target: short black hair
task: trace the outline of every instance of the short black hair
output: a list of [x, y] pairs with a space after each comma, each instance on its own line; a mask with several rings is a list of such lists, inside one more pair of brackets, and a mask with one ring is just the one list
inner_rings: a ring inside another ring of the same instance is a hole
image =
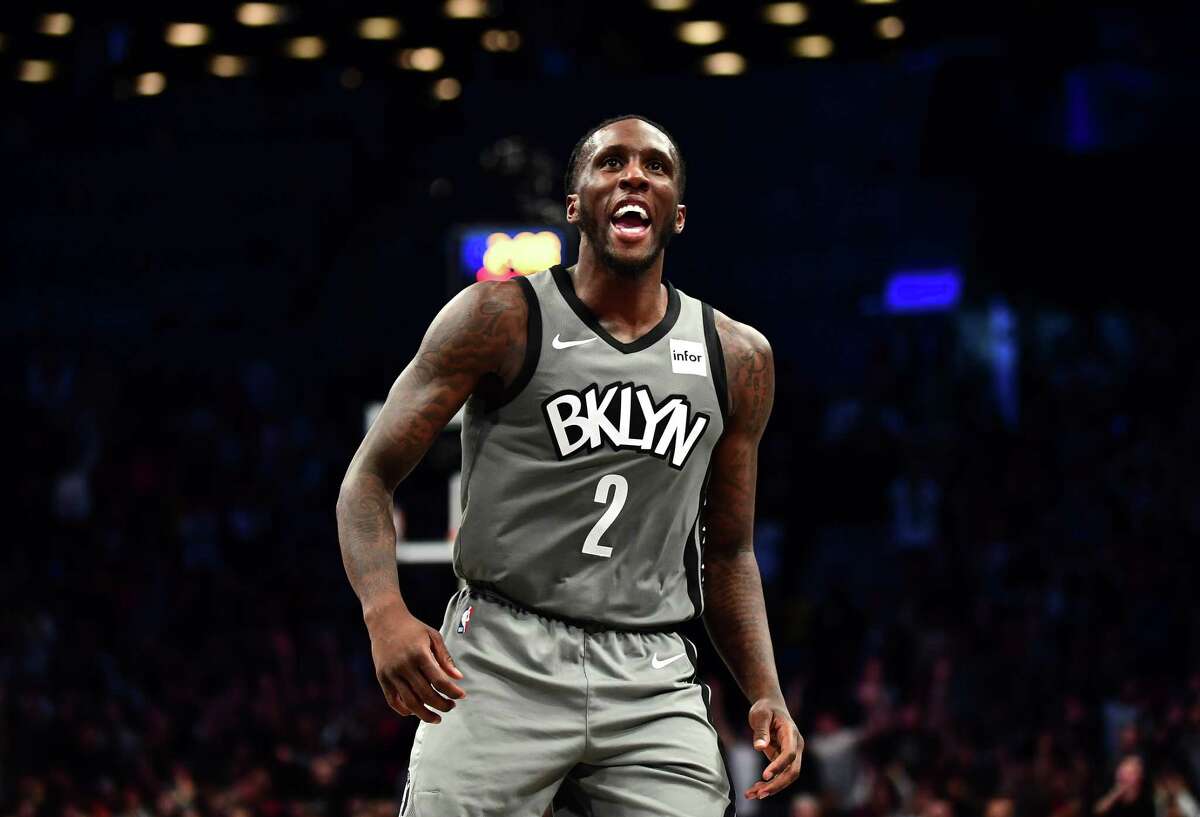
[[657, 129], [665, 135], [671, 144], [677, 168], [677, 183], [679, 194], [679, 200], [683, 199], [686, 183], [686, 165], [682, 154], [674, 137], [660, 124], [644, 116], [636, 114], [625, 114], [606, 119], [588, 130], [576, 144], [570, 154], [564, 178], [564, 188], [567, 195], [575, 192], [579, 173], [579, 166], [583, 158], [581, 154], [585, 145], [595, 133], [611, 124], [625, 120], [634, 119], [642, 121]]

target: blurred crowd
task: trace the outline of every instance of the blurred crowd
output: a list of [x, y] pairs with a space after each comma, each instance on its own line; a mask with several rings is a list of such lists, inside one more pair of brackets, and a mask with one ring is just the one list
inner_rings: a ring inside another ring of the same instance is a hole
[[[1200, 626], [1191, 549], [1200, 531], [1200, 428], [1200, 358], [1195, 328], [1124, 313], [1070, 316], [994, 305], [975, 314], [893, 322], [866, 346], [852, 389], [818, 384], [781, 354], [776, 409], [763, 447], [756, 543], [785, 693], [807, 742], [802, 777], [784, 796], [739, 805], [739, 814], [807, 817], [1200, 817], [1195, 793], [1200, 782]], [[14, 418], [16, 457], [4, 477], [13, 521], [0, 582], [0, 817], [351, 817], [395, 815], [415, 721], [394, 716], [378, 691], [359, 610], [342, 572], [332, 512], [341, 476], [362, 432], [364, 405], [387, 392], [388, 376], [302, 375], [302, 362], [237, 360], [199, 370], [160, 356], [48, 347], [12, 353], [4, 398]], [[714, 713], [738, 792], [764, 767], [749, 743], [742, 697], [711, 650], [703, 669], [714, 690]], [[451, 456], [439, 449], [399, 494], [409, 532], [437, 535]], [[445, 565], [405, 569], [401, 586], [435, 627], [454, 584]]]

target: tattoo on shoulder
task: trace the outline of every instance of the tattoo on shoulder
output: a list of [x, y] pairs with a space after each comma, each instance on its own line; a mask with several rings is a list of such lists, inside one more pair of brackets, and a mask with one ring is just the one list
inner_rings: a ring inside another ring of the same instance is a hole
[[774, 386], [774, 371], [772, 350], [767, 340], [760, 332], [749, 326], [735, 321], [720, 313], [716, 312], [716, 326], [722, 343], [729, 385], [731, 412], [749, 427], [760, 430], [765, 426], [773, 404]]
[[516, 282], [479, 283], [461, 293], [451, 302], [430, 328], [418, 354], [416, 364], [421, 373], [429, 379], [463, 375], [481, 377], [481, 388], [488, 390], [501, 387], [512, 379], [520, 368], [526, 343], [527, 303]]

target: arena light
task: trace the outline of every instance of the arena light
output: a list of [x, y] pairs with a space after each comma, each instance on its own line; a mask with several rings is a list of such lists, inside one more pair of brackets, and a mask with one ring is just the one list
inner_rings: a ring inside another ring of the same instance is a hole
[[308, 60], [317, 59], [324, 55], [326, 48], [324, 40], [317, 36], [299, 36], [289, 40], [286, 47], [286, 53], [292, 58]]
[[796, 56], [816, 59], [828, 57], [833, 51], [833, 42], [829, 37], [822, 35], [811, 35], [797, 38], [793, 41], [792, 50]]
[[704, 20], [702, 21], [691, 21], [680, 24], [677, 30], [677, 36], [683, 42], [694, 45], [709, 45], [717, 42], [724, 38], [725, 34], [724, 26], [720, 22]]
[[725, 76], [736, 75], [744, 73], [746, 66], [746, 62], [742, 55], [735, 52], [719, 52], [705, 56], [703, 63], [703, 69], [706, 74], [718, 76]]
[[885, 311], [892, 313], [909, 313], [953, 310], [959, 303], [962, 290], [962, 276], [957, 267], [948, 267], [941, 269], [918, 271], [898, 271], [888, 278], [885, 288], [884, 301]]
[[240, 4], [236, 13], [236, 18], [242, 25], [257, 27], [275, 25], [283, 22], [286, 16], [286, 9], [281, 5], [271, 3], [249, 2]]
[[211, 30], [207, 25], [196, 23], [172, 23], [166, 28], [165, 37], [167, 44], [179, 47], [192, 47], [202, 45], [208, 42], [211, 37]]
[[74, 22], [73, 18], [70, 14], [63, 12], [45, 14], [40, 17], [39, 22], [38, 29], [40, 33], [50, 36], [66, 36], [72, 31]]
[[221, 54], [216, 54], [209, 59], [209, 71], [216, 76], [224, 78], [230, 78], [244, 75], [248, 69], [248, 60], [240, 56]]
[[521, 40], [520, 32], [513, 30], [505, 30], [491, 29], [484, 32], [481, 38], [481, 43], [484, 49], [490, 52], [509, 51], [515, 51], [520, 48]]
[[456, 78], [450, 77], [444, 77], [435, 82], [433, 88], [433, 96], [440, 101], [449, 101], [458, 98], [461, 93], [461, 84]]
[[692, 0], [649, 0], [649, 4], [652, 9], [659, 11], [673, 12], [684, 11], [688, 9], [693, 5]]
[[883, 39], [897, 39], [903, 35], [905, 28], [903, 21], [899, 17], [893, 16], [888, 16], [877, 21], [875, 28], [877, 36]]
[[401, 21], [392, 17], [371, 17], [360, 20], [357, 28], [359, 36], [364, 39], [373, 40], [390, 40], [395, 39], [401, 34]]
[[435, 71], [442, 66], [444, 59], [442, 52], [438, 49], [433, 47], [424, 47], [413, 49], [405, 49], [399, 52], [396, 63], [404, 69], [428, 72]]
[[538, 226], [509, 227], [478, 225], [458, 228], [455, 232], [457, 243], [457, 275], [464, 283], [470, 281], [502, 280], [543, 270], [562, 262], [565, 235], [557, 228]]
[[488, 4], [483, 0], [446, 0], [444, 7], [444, 13], [446, 17], [457, 19], [478, 19], [488, 15]]
[[160, 72], [147, 72], [137, 76], [134, 87], [137, 94], [143, 96], [153, 96], [161, 94], [166, 89], [166, 80], [165, 75]]
[[19, 63], [17, 76], [20, 81], [31, 83], [43, 83], [52, 80], [56, 71], [55, 64], [47, 60], [23, 60]]
[[766, 22], [775, 25], [788, 26], [801, 24], [807, 20], [809, 15], [807, 7], [801, 2], [777, 2], [766, 5], [763, 9], [763, 17]]

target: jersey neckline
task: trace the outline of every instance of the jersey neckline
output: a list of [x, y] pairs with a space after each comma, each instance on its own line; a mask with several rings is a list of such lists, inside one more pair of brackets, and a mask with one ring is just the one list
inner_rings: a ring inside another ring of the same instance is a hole
[[581, 300], [575, 291], [571, 276], [562, 265], [555, 265], [550, 270], [561, 295], [575, 314], [600, 338], [616, 350], [627, 354], [643, 350], [651, 346], [667, 334], [674, 326], [678, 319], [681, 307], [678, 291], [670, 282], [664, 279], [668, 294], [668, 303], [666, 311], [661, 321], [643, 335], [627, 343], [617, 339], [604, 329], [595, 313]]

